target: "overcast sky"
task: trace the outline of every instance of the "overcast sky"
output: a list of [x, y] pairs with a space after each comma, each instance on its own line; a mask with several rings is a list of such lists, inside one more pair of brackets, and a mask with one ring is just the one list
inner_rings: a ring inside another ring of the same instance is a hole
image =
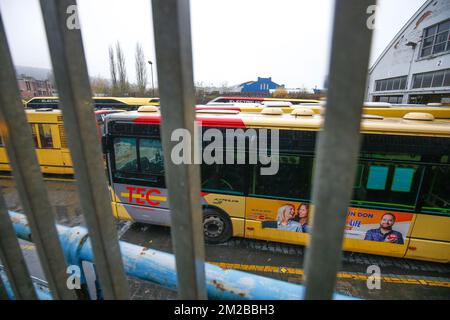
[[[194, 72], [194, 81], [209, 85], [232, 85], [262, 77], [272, 77], [273, 81], [291, 88], [302, 87], [310, 88], [323, 86], [328, 67], [332, 18], [333, 0], [191, 0], [191, 14]], [[90, 75], [109, 78], [108, 47], [119, 41], [125, 52], [129, 81], [135, 82], [134, 57], [136, 43], [141, 42], [148, 60], [155, 60], [153, 32], [150, 0], [78, 0], [80, 19], [86, 56]], [[0, 7], [15, 65], [50, 68], [51, 64], [38, 0], [0, 0]], [[379, 0], [371, 61], [373, 62], [407, 21], [426, 0]]]

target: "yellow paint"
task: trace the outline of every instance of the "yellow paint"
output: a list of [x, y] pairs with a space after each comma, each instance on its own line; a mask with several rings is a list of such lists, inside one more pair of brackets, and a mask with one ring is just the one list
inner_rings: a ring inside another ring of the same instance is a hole
[[245, 219], [238, 218], [234, 218], [232, 217], [231, 219], [233, 231], [233, 236], [236, 237], [244, 237], [245, 231]]
[[241, 196], [227, 195], [218, 194], [210, 193], [203, 197], [208, 204], [212, 206], [217, 207], [221, 209], [227, 213], [230, 217], [243, 218], [245, 217], [245, 202], [246, 198]]
[[245, 234], [247, 238], [251, 238], [256, 239], [272, 241], [294, 244], [307, 245], [309, 241], [309, 234], [305, 233], [294, 232], [274, 229], [268, 228], [262, 228], [262, 222], [253, 220], [247, 220], [245, 224]]
[[[410, 248], [406, 253], [405, 258], [439, 262], [448, 263], [450, 262], [450, 242], [435, 241], [419, 239], [411, 238], [408, 247]], [[410, 249], [414, 248], [414, 250]]]
[[123, 204], [119, 203], [114, 203], [112, 204], [113, 210], [113, 214], [117, 219], [124, 220], [133, 221], [132, 217], [129, 215], [126, 209]]
[[[149, 200], [166, 201], [167, 201], [167, 197], [163, 196], [155, 196], [149, 195], [148, 197], [141, 195], [143, 194], [138, 194], [134, 193], [133, 195], [132, 193], [132, 198], [135, 199], [144, 199], [148, 198]], [[123, 192], [122, 194], [121, 192], [121, 197], [124, 197], [129, 198], [129, 192]]]
[[450, 217], [441, 216], [427, 215], [422, 214], [417, 216], [416, 221], [413, 228], [411, 235], [414, 238], [427, 239], [431, 239], [450, 242]]
[[[254, 265], [234, 263], [216, 262], [207, 262], [209, 263], [225, 269], [231, 269], [247, 271], [253, 271], [277, 273], [290, 274], [297, 275], [303, 278], [304, 274], [304, 270], [299, 268], [288, 268], [280, 266], [274, 266]], [[389, 283], [406, 284], [429, 286], [450, 287], [450, 281], [446, 281], [423, 279], [419, 277], [408, 278], [408, 279], [392, 276], [380, 276], [379, 279], [383, 282]], [[336, 277], [339, 279], [345, 279], [367, 281], [369, 275], [347, 272], [339, 272]]]

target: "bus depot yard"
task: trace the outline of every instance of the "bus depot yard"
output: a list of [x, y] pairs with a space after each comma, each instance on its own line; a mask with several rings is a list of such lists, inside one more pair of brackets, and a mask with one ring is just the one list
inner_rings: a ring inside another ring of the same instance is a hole
[[[450, 264], [378, 256], [360, 253], [344, 252], [341, 268], [337, 276], [336, 292], [365, 299], [450, 299]], [[206, 244], [206, 261], [224, 268], [237, 269], [293, 283], [302, 283], [304, 272], [303, 268], [305, 250], [303, 246], [285, 244], [252, 239], [232, 238], [223, 244]], [[74, 180], [58, 176], [46, 177], [46, 183], [51, 201], [55, 208], [58, 223], [67, 226], [84, 225]], [[117, 221], [117, 228], [120, 239], [134, 244], [166, 252], [172, 252], [170, 229], [166, 227], [131, 222]], [[151, 283], [129, 278], [130, 294], [131, 299], [176, 299], [176, 293]], [[0, 184], [9, 210], [21, 212], [22, 210], [13, 178], [4, 174], [0, 179]], [[21, 247], [33, 276], [43, 278], [33, 244], [21, 240]], [[366, 269], [371, 266], [379, 266], [381, 273], [380, 289], [369, 289], [367, 284], [370, 276]], [[92, 277], [92, 273], [87, 272], [88, 284]]]

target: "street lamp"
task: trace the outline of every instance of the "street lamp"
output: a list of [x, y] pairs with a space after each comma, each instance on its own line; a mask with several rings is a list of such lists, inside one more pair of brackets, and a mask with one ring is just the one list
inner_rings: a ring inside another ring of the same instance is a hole
[[152, 97], [156, 96], [155, 95], [154, 88], [153, 71], [153, 65], [152, 61], [148, 61], [149, 65], [150, 63], [151, 68], [151, 72], [152, 86]]

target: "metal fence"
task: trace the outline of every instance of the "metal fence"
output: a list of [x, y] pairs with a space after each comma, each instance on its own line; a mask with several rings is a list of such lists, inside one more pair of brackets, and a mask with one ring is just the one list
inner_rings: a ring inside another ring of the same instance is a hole
[[[330, 80], [324, 128], [319, 137], [313, 182], [314, 224], [311, 234], [311, 247], [307, 250], [306, 267], [306, 290], [298, 290], [289, 298], [328, 299], [332, 297], [341, 254], [346, 211], [350, 200], [360, 141], [359, 132], [372, 32], [367, 23], [369, 17], [368, 9], [376, 0], [337, 0], [335, 6], [330, 72]], [[185, 128], [193, 134], [195, 114], [189, 0], [153, 0], [152, 5], [162, 116], [161, 132], [172, 217], [172, 238], [175, 255], [171, 286], [176, 286], [179, 299], [204, 299], [212, 297], [208, 283], [220, 278], [228, 285], [233, 285], [240, 275], [222, 278], [219, 271], [212, 273], [212, 266], [205, 264], [200, 199], [200, 174], [198, 165], [175, 165], [169, 160], [173, 142], [168, 138], [174, 129]], [[89, 236], [89, 251], [83, 259], [94, 262], [104, 299], [128, 299], [128, 285], [123, 261], [129, 259], [128, 244], [119, 243], [111, 211], [111, 206], [96, 129], [92, 98], [80, 30], [79, 26], [67, 24], [69, 8], [76, 5], [76, 0], [40, 0], [56, 83], [59, 94], [69, 146], [73, 161], [78, 189]], [[9, 291], [17, 299], [31, 299], [42, 298], [42, 293], [34, 288], [15, 235], [18, 224], [28, 229], [36, 248], [53, 299], [67, 299], [86, 298], [82, 290], [68, 290], [66, 283], [70, 249], [62, 239], [61, 228], [55, 225], [55, 217], [35, 154], [31, 130], [27, 122], [16, 81], [14, 67], [0, 14], [0, 131], [5, 141], [21, 201], [27, 218], [25, 223], [16, 215], [9, 216], [2, 196], [0, 196], [0, 258], [4, 265], [6, 273], [1, 273], [0, 297], [5, 297]], [[256, 298], [277, 298], [277, 295], [263, 295]], [[292, 288], [293, 284], [281, 283], [284, 288]]]

